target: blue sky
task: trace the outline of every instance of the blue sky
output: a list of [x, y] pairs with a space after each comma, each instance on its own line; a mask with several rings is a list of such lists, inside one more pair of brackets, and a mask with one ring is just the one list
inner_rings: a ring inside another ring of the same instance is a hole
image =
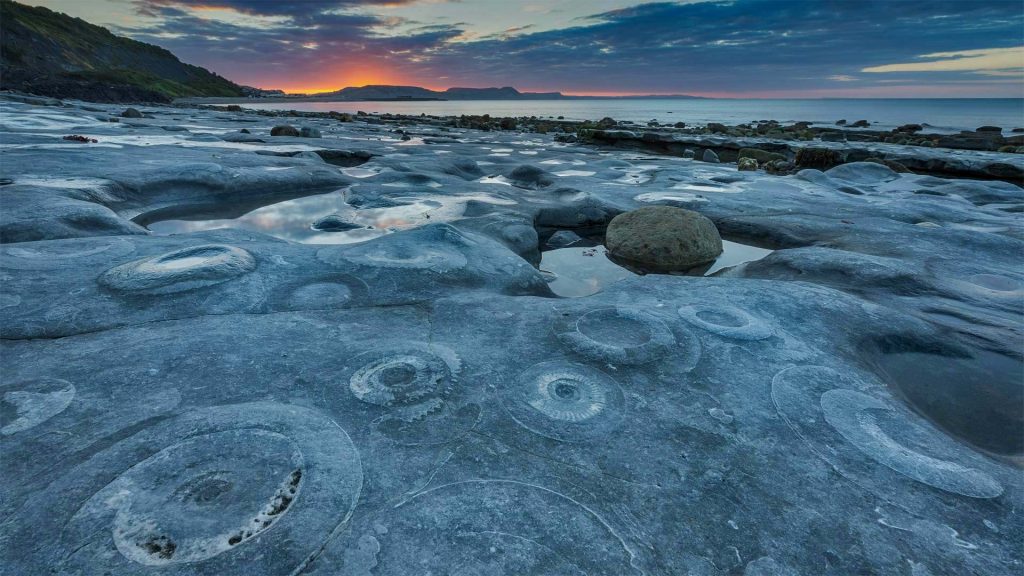
[[375, 83], [418, 85], [441, 89], [453, 86], [514, 86], [520, 89], [585, 94], [686, 94], [747, 97], [1024, 97], [1024, 4], [1019, 0], [767, 0], [644, 2], [633, 0], [261, 0], [26, 0], [106, 26], [116, 32], [168, 48], [185, 61], [207, 67], [239, 83], [294, 92], [314, 92]]

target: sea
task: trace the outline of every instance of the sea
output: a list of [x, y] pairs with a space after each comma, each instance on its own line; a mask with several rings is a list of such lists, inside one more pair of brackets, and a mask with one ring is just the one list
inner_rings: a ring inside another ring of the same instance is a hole
[[604, 99], [433, 101], [369, 101], [242, 103], [244, 107], [255, 109], [384, 113], [414, 115], [423, 114], [440, 116], [467, 115], [562, 117], [568, 120], [596, 120], [606, 117], [643, 124], [654, 121], [664, 124], [683, 122], [689, 125], [703, 125], [709, 122], [736, 124], [762, 120], [776, 120], [783, 123], [806, 121], [818, 125], [833, 125], [844, 118], [849, 123], [866, 119], [874, 129], [891, 129], [907, 123], [923, 124], [928, 132], [951, 133], [986, 126], [1000, 126], [1008, 133], [1012, 128], [1024, 127], [1024, 98], [1008, 99], [704, 99], [610, 98]]

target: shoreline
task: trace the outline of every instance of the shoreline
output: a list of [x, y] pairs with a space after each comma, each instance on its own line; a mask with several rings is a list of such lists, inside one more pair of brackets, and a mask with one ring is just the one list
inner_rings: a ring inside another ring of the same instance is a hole
[[[636, 145], [722, 145], [739, 137], [673, 134], [668, 144], [615, 125], [542, 134], [483, 118], [458, 120], [265, 114], [200, 107], [15, 101], [3, 95], [0, 227], [4, 380], [11, 423], [4, 430], [5, 473], [0, 486], [15, 517], [0, 530], [13, 574], [130, 572], [177, 549], [184, 568], [217, 537], [217, 556], [198, 559], [207, 573], [250, 564], [267, 573], [347, 574], [374, 561], [382, 572], [449, 571], [453, 554], [435, 555], [438, 543], [456, 543], [461, 558], [523, 558], [550, 569], [548, 544], [559, 546], [558, 573], [693, 573], [673, 553], [691, 530], [719, 560], [741, 553], [762, 573], [819, 573], [823, 558], [836, 558], [836, 573], [904, 574], [909, 563], [934, 562], [935, 526], [997, 526], [963, 536], [983, 552], [970, 571], [1004, 575], [1019, 566], [1024, 452], [1020, 346], [1024, 189], [1006, 182], [935, 178], [865, 161], [777, 176], [743, 161], [653, 153]], [[993, 161], [1024, 169], [1021, 155], [857, 142], [855, 146], [974, 167]], [[612, 258], [644, 263], [643, 271], [686, 269], [682, 215], [700, 222], [719, 268], [687, 274], [633, 273]], [[878, 506], [881, 499], [941, 513], [925, 528]], [[624, 236], [640, 257], [617, 251]], [[852, 535], [868, 545], [836, 548]], [[516, 532], [543, 542], [526, 549]], [[578, 140], [616, 138], [598, 147]]]
[[[203, 105], [198, 108], [282, 118], [319, 118], [342, 122], [356, 121], [393, 126], [402, 134], [408, 125], [426, 125], [441, 129], [468, 129], [488, 131], [512, 131], [552, 136], [556, 142], [589, 144], [604, 147], [635, 149], [663, 155], [702, 159], [709, 151], [715, 162], [737, 162], [744, 157], [755, 159], [757, 168], [776, 175], [793, 174], [804, 168], [826, 169], [850, 162], [872, 161], [887, 165], [894, 170], [945, 177], [1001, 180], [1024, 185], [1024, 168], [1000, 160], [1001, 155], [1024, 156], [1024, 129], [1016, 128], [1006, 134], [995, 126], [952, 134], [927, 132], [927, 124], [906, 124], [891, 130], [875, 130], [865, 121], [842, 121], [829, 125], [800, 122], [785, 124], [772, 120], [732, 125], [713, 122], [692, 127], [682, 122], [669, 125], [652, 122], [644, 124], [607, 118], [581, 121], [531, 116], [492, 117], [488, 115], [421, 115], [359, 112], [355, 113], [253, 109], [238, 106]], [[962, 162], [955, 154], [968, 151], [980, 154], [981, 161]]]

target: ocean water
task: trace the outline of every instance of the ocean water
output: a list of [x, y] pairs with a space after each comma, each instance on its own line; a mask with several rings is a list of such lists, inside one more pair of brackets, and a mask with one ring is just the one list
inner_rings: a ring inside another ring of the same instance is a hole
[[255, 109], [354, 112], [443, 115], [469, 115], [563, 117], [570, 120], [595, 120], [604, 117], [643, 123], [654, 120], [660, 123], [682, 122], [699, 125], [714, 122], [733, 124], [770, 119], [784, 122], [806, 121], [821, 125], [832, 125], [838, 120], [867, 120], [879, 129], [890, 129], [906, 123], [927, 123], [932, 132], [951, 132], [974, 129], [984, 125], [1001, 126], [1006, 133], [1013, 128], [1024, 127], [1024, 98], [1016, 99], [678, 99], [516, 100], [383, 102], [351, 101], [325, 102], [246, 103], [242, 106]]

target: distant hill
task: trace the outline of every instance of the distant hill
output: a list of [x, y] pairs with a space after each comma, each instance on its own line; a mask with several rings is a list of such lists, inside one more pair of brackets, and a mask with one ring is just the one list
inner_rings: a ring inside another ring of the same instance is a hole
[[[574, 99], [609, 98], [592, 96], [568, 96], [558, 92], [521, 92], [512, 87], [471, 88], [455, 87], [442, 91], [435, 91], [420, 87], [412, 86], [369, 85], [360, 87], [348, 87], [334, 92], [311, 94], [309, 98], [341, 100], [521, 100]], [[700, 97], [683, 95], [628, 96], [620, 98], [668, 98], [695, 99]]]
[[313, 95], [318, 98], [325, 97], [335, 97], [341, 100], [374, 100], [387, 99], [402, 100], [406, 99], [459, 100], [503, 100], [526, 99], [549, 99], [560, 98], [564, 96], [558, 92], [544, 93], [523, 93], [511, 87], [493, 88], [450, 88], [444, 91], [436, 91], [414, 86], [369, 85], [361, 87], [349, 87], [330, 93], [322, 93]]
[[114, 35], [106, 29], [46, 8], [26, 6], [9, 0], [0, 0], [0, 88], [18, 90], [47, 96], [111, 102], [126, 101], [155, 101], [166, 102], [178, 97], [230, 97], [243, 95], [241, 87], [203, 68], [183, 63], [169, 51], [153, 45]]

